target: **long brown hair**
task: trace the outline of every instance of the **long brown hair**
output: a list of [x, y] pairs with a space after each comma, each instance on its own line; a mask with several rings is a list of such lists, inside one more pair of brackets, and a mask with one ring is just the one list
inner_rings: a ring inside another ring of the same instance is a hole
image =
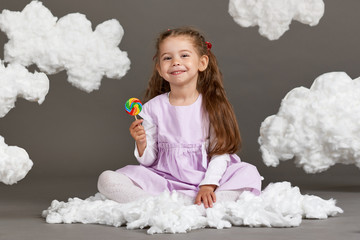
[[145, 94], [145, 102], [159, 95], [170, 91], [170, 86], [168, 82], [159, 75], [156, 67], [159, 62], [159, 48], [162, 41], [169, 37], [186, 36], [191, 38], [199, 56], [207, 55], [209, 59], [208, 67], [203, 72], [199, 72], [197, 87], [198, 92], [202, 94], [203, 98], [203, 106], [207, 112], [209, 117], [211, 127], [213, 128], [215, 136], [209, 139], [214, 139], [215, 142], [210, 142], [210, 148], [208, 154], [209, 158], [215, 155], [219, 155], [227, 153], [231, 154], [237, 152], [241, 147], [241, 139], [237, 121], [233, 109], [226, 96], [223, 84], [223, 78], [218, 66], [216, 58], [207, 45], [204, 38], [199, 31], [191, 27], [180, 27], [182, 28], [170, 29], [165, 31], [160, 34], [156, 42], [156, 52], [154, 58], [154, 67], [152, 75], [149, 80], [148, 87]]

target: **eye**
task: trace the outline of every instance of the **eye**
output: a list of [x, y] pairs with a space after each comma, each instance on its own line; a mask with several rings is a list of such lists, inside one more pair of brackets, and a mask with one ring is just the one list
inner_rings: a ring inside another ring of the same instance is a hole
[[181, 57], [189, 57], [191, 55], [187, 54], [182, 54]]
[[163, 60], [168, 61], [166, 60], [171, 60], [171, 57], [167, 56], [166, 55], [163, 59]]

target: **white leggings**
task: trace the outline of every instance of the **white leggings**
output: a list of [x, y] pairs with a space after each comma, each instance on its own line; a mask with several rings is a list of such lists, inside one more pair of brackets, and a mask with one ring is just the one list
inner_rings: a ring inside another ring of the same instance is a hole
[[130, 179], [126, 176], [120, 173], [113, 171], [107, 170], [102, 173], [99, 177], [97, 186], [100, 193], [107, 197], [109, 199], [116, 201], [120, 203], [125, 203], [137, 200], [143, 198], [152, 196], [146, 192], [138, 186]]
[[[120, 203], [125, 203], [152, 196], [141, 188], [125, 175], [114, 171], [107, 170], [102, 173], [99, 177], [97, 187], [98, 187], [98, 191], [109, 199], [116, 201]], [[237, 200], [240, 195], [243, 191], [217, 191], [216, 196], [217, 202], [228, 201], [233, 201]]]

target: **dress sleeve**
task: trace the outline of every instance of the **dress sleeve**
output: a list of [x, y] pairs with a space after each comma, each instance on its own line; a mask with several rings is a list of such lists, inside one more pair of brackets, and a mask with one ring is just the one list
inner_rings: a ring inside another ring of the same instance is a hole
[[224, 154], [220, 155], [216, 155], [212, 157], [210, 162], [209, 163], [204, 179], [200, 182], [199, 186], [204, 185], [215, 185], [219, 186], [220, 179], [221, 179], [224, 173], [225, 172], [230, 161], [230, 155], [228, 154]]
[[136, 142], [135, 143], [135, 147], [134, 154], [136, 158], [140, 164], [145, 166], [149, 166], [154, 163], [154, 162], [157, 158], [157, 125], [155, 124], [150, 116], [149, 109], [149, 107], [146, 103], [143, 107], [143, 111], [139, 114], [144, 120], [142, 124], [146, 133], [146, 137], [147, 145], [141, 157], [139, 155]]

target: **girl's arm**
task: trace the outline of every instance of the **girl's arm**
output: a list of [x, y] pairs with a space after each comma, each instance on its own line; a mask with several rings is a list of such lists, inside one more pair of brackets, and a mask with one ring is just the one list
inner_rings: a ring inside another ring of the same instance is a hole
[[142, 127], [145, 135], [145, 141], [135, 141], [135, 147], [134, 154], [137, 159], [139, 163], [145, 166], [149, 166], [156, 160], [157, 156], [157, 126], [149, 121], [148, 121], [144, 119], [142, 123]]
[[225, 154], [221, 155], [216, 155], [212, 157], [210, 161], [204, 178], [199, 185], [199, 186], [206, 185], [214, 185], [219, 186], [219, 182], [227, 168], [228, 164], [230, 161], [230, 155], [228, 154]]
[[[199, 185], [199, 186], [204, 185], [214, 185], [219, 186], [219, 182], [227, 168], [228, 165], [230, 161], [230, 155], [228, 154], [224, 154], [220, 155], [214, 155], [211, 159], [208, 165], [208, 167], [204, 178], [200, 184]], [[209, 133], [210, 141], [209, 141], [211, 145], [210, 148], [212, 148], [216, 143], [216, 135], [213, 127], [210, 124]]]
[[229, 162], [230, 162], [230, 158], [229, 154], [225, 154], [221, 155], [213, 156], [209, 164], [203, 180], [199, 185], [199, 191], [195, 199], [195, 204], [200, 205], [202, 201], [205, 208], [212, 207], [214, 202], [216, 202], [216, 196], [214, 192], [217, 187], [219, 186], [219, 182], [225, 171]]

